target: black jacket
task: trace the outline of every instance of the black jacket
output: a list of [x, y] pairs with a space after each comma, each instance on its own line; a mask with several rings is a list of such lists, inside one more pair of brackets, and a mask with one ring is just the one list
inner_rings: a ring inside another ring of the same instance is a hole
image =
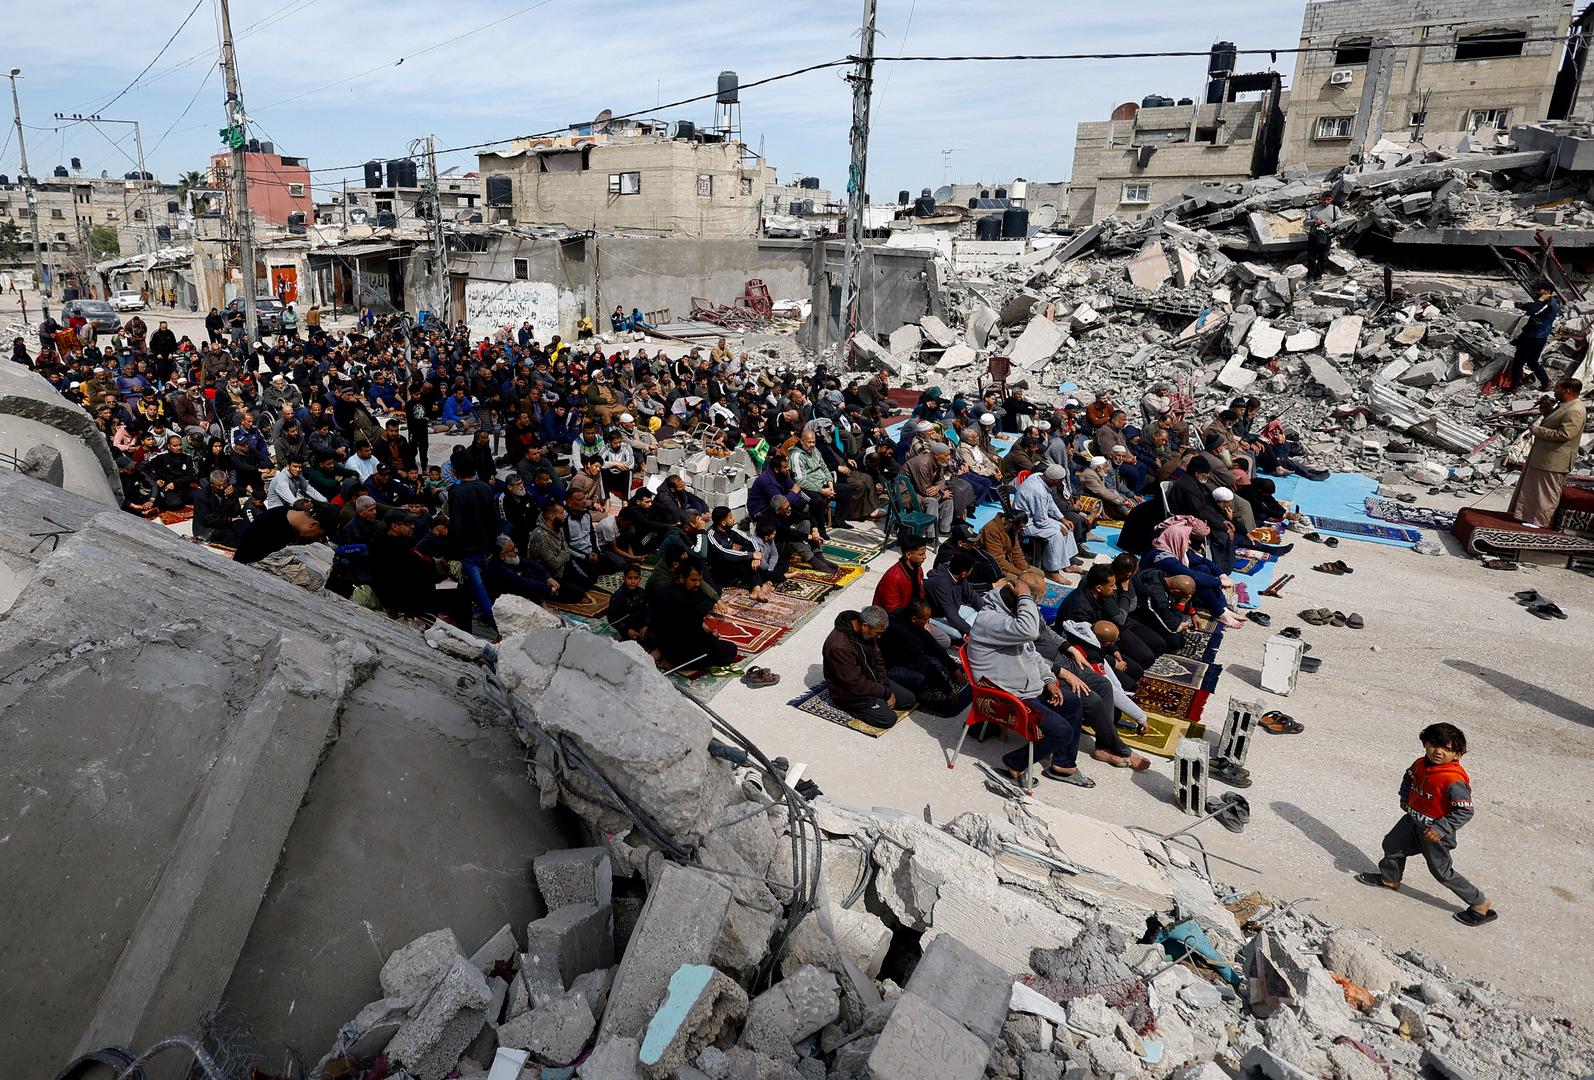
[[458, 555], [483, 555], [495, 549], [499, 532], [499, 520], [494, 493], [489, 485], [478, 479], [460, 482], [448, 491], [449, 533], [451, 551]]
[[884, 700], [890, 692], [886, 664], [877, 642], [866, 640], [852, 628], [852, 622], [860, 616], [857, 610], [847, 610], [838, 614], [832, 631], [822, 646], [823, 673], [833, 702], [840, 707]]

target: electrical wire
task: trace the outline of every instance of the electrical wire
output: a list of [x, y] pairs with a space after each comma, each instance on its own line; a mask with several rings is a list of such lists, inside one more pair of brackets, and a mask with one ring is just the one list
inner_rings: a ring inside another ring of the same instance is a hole
[[218, 57], [211, 65], [196, 91], [182, 111], [155, 143], [150, 152], [151, 155], [160, 148], [176, 126], [190, 111], [208, 85], [211, 78], [217, 70], [220, 62]]
[[91, 110], [94, 113], [100, 113], [125, 96], [165, 53], [178, 36], [187, 26], [205, 0], [197, 0], [191, 10], [157, 53], [132, 81], [107, 102]]

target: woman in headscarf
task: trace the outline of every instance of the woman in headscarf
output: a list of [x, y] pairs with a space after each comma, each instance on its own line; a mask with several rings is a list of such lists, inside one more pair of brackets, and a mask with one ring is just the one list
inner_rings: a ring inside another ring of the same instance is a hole
[[1204, 521], [1187, 515], [1180, 515], [1171, 518], [1162, 525], [1149, 550], [1142, 559], [1142, 568], [1154, 567], [1169, 575], [1185, 575], [1196, 581], [1196, 598], [1225, 626], [1231, 628], [1245, 626], [1245, 620], [1229, 610], [1223, 588], [1233, 583], [1211, 560], [1192, 550], [1192, 542], [1209, 536], [1210, 528]]

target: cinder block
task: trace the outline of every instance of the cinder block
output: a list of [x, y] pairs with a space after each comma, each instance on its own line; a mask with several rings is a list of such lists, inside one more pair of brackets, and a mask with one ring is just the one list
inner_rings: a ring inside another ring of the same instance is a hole
[[1214, 759], [1242, 767], [1247, 757], [1257, 717], [1267, 710], [1261, 703], [1240, 701], [1231, 697], [1225, 722]]
[[573, 979], [580, 974], [609, 967], [614, 964], [612, 910], [609, 905], [571, 904], [529, 924], [527, 928], [527, 951], [529, 955], [553, 960], [564, 986], [568, 987]]
[[969, 946], [947, 934], [941, 934], [932, 941], [915, 968], [905, 988], [942, 1012], [956, 1018], [988, 1046], [993, 1045], [1007, 1016], [1013, 979], [996, 964], [974, 952]]
[[1209, 749], [1204, 739], [1181, 738], [1176, 746], [1175, 757], [1176, 804], [1187, 814], [1199, 816], [1205, 813], [1209, 758]]
[[482, 974], [464, 956], [455, 956], [446, 974], [421, 1007], [419, 1012], [396, 1033], [385, 1050], [390, 1061], [403, 1066], [419, 1080], [442, 1080], [454, 1069], [465, 1050], [481, 1031], [486, 1022], [486, 1013], [493, 996]]
[[611, 903], [613, 872], [607, 849], [599, 847], [556, 850], [546, 853], [534, 859], [533, 871], [547, 910], [551, 912], [573, 904], [589, 904], [605, 908]]
[[1292, 693], [1299, 672], [1301, 659], [1305, 651], [1305, 643], [1299, 639], [1286, 637], [1280, 634], [1274, 634], [1266, 640], [1260, 681], [1262, 689], [1284, 696]]

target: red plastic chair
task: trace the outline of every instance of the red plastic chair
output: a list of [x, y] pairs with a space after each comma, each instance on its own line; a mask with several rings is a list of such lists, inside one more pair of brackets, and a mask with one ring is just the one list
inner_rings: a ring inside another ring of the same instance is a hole
[[958, 655], [973, 695], [970, 709], [957, 745], [947, 764], [949, 770], [953, 769], [971, 727], [977, 724], [993, 723], [1027, 740], [1029, 755], [1025, 773], [1024, 789], [1027, 795], [1033, 788], [1034, 745], [1041, 737], [1039, 718], [1034, 709], [1017, 697], [983, 680], [975, 681], [966, 653], [966, 643], [959, 646]]

